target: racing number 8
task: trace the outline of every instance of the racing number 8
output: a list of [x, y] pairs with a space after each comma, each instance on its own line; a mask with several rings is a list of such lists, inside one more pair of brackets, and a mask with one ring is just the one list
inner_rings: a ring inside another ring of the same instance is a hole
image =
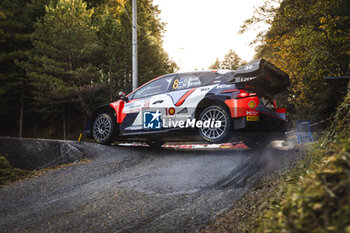
[[179, 79], [177, 79], [174, 81], [173, 88], [173, 89], [177, 89], [179, 85]]

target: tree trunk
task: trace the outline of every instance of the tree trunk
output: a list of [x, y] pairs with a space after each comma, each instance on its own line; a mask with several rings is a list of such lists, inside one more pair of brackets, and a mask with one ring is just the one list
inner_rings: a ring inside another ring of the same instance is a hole
[[90, 115], [90, 111], [88, 106], [84, 98], [82, 93], [80, 93], [79, 92], [78, 97], [80, 101], [81, 107], [82, 105], [82, 110], [83, 110], [85, 115]]
[[34, 137], [37, 137], [38, 121], [37, 117], [38, 118], [36, 111], [35, 113], [35, 118], [34, 127], [33, 134], [34, 132]]
[[71, 116], [70, 105], [68, 105], [68, 111], [67, 109], [68, 113], [68, 131], [67, 129], [68, 133], [68, 138], [70, 138], [71, 134], [70, 136], [71, 132], [71, 122], [70, 124], [71, 120]]
[[23, 122], [24, 106], [24, 94], [22, 89], [21, 96], [21, 100], [20, 111], [19, 126], [19, 135], [20, 139], [22, 137], [23, 129]]
[[64, 104], [63, 111], [63, 115], [62, 113], [63, 117], [63, 140], [66, 140], [66, 128], [65, 113], [65, 106]]
[[84, 116], [84, 125], [82, 127], [84, 131], [88, 122], [88, 118], [86, 114]]

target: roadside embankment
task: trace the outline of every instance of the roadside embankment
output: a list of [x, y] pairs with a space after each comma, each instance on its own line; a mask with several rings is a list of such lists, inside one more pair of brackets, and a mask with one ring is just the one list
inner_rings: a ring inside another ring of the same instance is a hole
[[17, 138], [4, 137], [0, 137], [0, 156], [4, 156], [10, 164], [14, 167], [27, 170], [34, 170], [46, 168], [81, 160], [86, 156], [91, 156], [81, 145], [85, 144], [72, 141], [51, 140], [43, 139]]
[[296, 166], [282, 175], [274, 174], [268, 177], [249, 191], [228, 210], [210, 224], [201, 229], [200, 233], [217, 232], [341, 232], [350, 233], [350, 227], [350, 83], [348, 94], [336, 112], [334, 121], [323, 137], [319, 141], [309, 145], [308, 150], [301, 158]]

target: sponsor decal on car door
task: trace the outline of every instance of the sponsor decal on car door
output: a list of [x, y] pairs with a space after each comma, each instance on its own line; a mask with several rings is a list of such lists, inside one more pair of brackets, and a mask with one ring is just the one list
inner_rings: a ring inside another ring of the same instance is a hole
[[140, 99], [130, 100], [127, 104], [126, 102], [123, 110], [122, 113], [125, 117], [123, 121], [120, 125], [120, 130], [123, 131], [138, 131], [143, 129], [142, 119], [141, 112], [147, 109], [149, 109], [150, 102], [150, 98], [144, 98]]

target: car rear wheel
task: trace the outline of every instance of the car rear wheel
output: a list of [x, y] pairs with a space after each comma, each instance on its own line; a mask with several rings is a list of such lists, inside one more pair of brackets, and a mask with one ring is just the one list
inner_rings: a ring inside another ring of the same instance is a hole
[[98, 115], [94, 121], [92, 129], [94, 139], [100, 144], [109, 145], [113, 142], [114, 138], [113, 139], [115, 125], [113, 122], [111, 115], [108, 113], [102, 113]]
[[[223, 106], [219, 105], [213, 105], [204, 109], [201, 113], [199, 117], [199, 121], [200, 120], [203, 122], [210, 121], [209, 127], [205, 127], [199, 128], [199, 133], [203, 139], [211, 143], [221, 143], [225, 141], [229, 136], [230, 129], [231, 125], [231, 121], [230, 116], [227, 110]], [[216, 125], [217, 122], [219, 122], [219, 125]]]

